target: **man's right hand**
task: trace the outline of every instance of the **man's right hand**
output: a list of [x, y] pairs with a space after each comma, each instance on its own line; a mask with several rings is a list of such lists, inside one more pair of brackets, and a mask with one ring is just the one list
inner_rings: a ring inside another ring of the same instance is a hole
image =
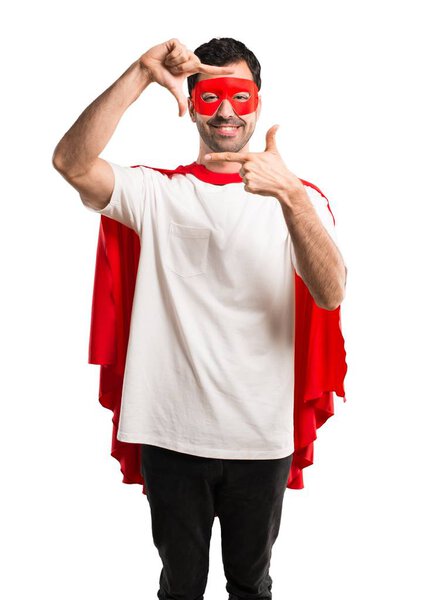
[[146, 70], [151, 80], [156, 82], [166, 88], [173, 94], [177, 101], [179, 106], [179, 116], [185, 116], [187, 109], [187, 100], [183, 92], [183, 83], [186, 78], [195, 73], [201, 73], [211, 75], [229, 75], [234, 73], [234, 69], [228, 66], [222, 67], [203, 64], [200, 60], [193, 52], [189, 50], [176, 38], [172, 38], [167, 42], [154, 46], [140, 57], [139, 62], [142, 69]]

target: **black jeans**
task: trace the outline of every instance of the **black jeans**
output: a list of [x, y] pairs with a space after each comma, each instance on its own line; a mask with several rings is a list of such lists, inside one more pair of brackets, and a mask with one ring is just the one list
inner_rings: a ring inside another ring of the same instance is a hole
[[209, 569], [209, 549], [214, 517], [218, 516], [220, 523], [224, 572], [227, 580], [226, 588], [230, 600], [247, 600], [271, 599], [272, 578], [269, 573], [272, 548], [279, 531], [283, 499], [293, 455], [277, 459], [220, 459], [195, 456], [151, 445], [141, 444], [141, 469], [151, 513], [153, 541], [158, 550], [163, 566], [160, 576], [157, 595], [160, 600], [203, 600]]

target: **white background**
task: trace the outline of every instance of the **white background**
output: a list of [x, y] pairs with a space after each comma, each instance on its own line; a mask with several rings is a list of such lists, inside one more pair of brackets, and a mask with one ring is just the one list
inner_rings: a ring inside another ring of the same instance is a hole
[[[214, 37], [235, 37], [254, 51], [262, 66], [262, 112], [250, 145], [251, 151], [264, 151], [266, 131], [275, 123], [281, 124], [275, 139], [286, 165], [298, 176], [318, 185], [329, 199], [335, 218], [340, 247], [349, 269], [346, 296], [341, 309], [347, 356], [346, 403], [336, 397], [336, 414], [318, 431], [313, 466], [304, 470], [305, 489], [286, 491], [279, 537], [272, 552], [273, 599], [342, 600], [441, 599], [442, 476], [441, 301], [442, 157], [441, 22], [437, 17], [438, 2], [354, 1], [245, 3], [107, 1], [23, 2], [8, 6], [2, 18], [1, 55], [2, 102], [1, 297], [1, 476], [2, 480], [1, 541], [5, 551], [0, 593], [9, 600], [40, 597], [49, 600], [156, 598], [161, 562], [152, 541], [149, 506], [140, 486], [122, 484], [119, 463], [111, 457], [111, 413], [98, 403], [99, 366], [87, 365], [91, 305], [99, 216], [84, 208], [76, 191], [51, 167], [55, 145], [81, 112], [149, 48], [175, 36], [191, 50]], [[101, 157], [123, 165], [140, 164], [170, 168], [196, 160], [199, 135], [188, 114], [179, 119], [176, 99], [155, 83], [126, 111]], [[219, 519], [214, 520], [209, 577], [205, 599], [227, 599], [221, 557]]]

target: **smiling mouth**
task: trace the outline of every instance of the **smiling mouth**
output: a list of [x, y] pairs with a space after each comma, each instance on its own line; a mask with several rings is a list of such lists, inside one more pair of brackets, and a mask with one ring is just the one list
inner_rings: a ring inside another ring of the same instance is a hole
[[236, 134], [238, 129], [243, 126], [231, 126], [221, 125], [217, 126], [215, 125], [211, 125], [211, 127], [213, 127], [217, 129], [217, 133], [227, 135], [231, 135]]

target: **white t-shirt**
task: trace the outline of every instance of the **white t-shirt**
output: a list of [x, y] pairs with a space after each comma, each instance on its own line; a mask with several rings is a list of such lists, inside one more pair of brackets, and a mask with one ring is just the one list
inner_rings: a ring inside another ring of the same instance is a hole
[[[117, 437], [120, 441], [155, 445], [177, 451], [205, 457], [241, 459], [272, 459], [286, 457], [294, 451], [293, 413], [294, 401], [294, 249], [280, 204], [276, 198], [245, 192], [243, 183], [210, 184], [189, 173], [167, 175], [148, 167], [124, 167], [110, 162], [115, 176], [114, 190], [107, 206], [101, 210], [88, 209], [114, 219], [136, 231], [140, 238], [140, 251], [122, 393], [121, 410]], [[336, 241], [333, 220], [324, 197], [306, 185], [306, 190], [329, 234]]]

